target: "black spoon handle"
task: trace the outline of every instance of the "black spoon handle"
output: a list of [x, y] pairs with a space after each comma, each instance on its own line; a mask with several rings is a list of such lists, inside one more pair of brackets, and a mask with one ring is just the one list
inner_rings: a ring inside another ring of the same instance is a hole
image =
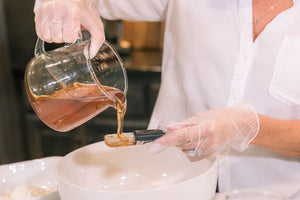
[[157, 129], [152, 129], [154, 130], [138, 130], [134, 131], [135, 141], [151, 142], [155, 140], [164, 135], [166, 134], [161, 130]]

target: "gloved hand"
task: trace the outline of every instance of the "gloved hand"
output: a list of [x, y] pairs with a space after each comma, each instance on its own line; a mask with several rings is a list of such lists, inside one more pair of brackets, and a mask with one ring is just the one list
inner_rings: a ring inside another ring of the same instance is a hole
[[94, 57], [101, 46], [105, 39], [103, 24], [97, 11], [93, 5], [90, 0], [36, 0], [35, 9], [34, 7], [35, 17], [35, 22], [36, 32], [38, 36], [43, 40], [50, 43], [52, 42], [59, 43], [71, 43], [75, 42], [81, 29], [81, 26], [87, 30], [91, 35], [91, 44], [90, 49], [91, 57]]
[[257, 114], [253, 106], [247, 103], [242, 103], [233, 107], [222, 109], [218, 109], [201, 112], [179, 123], [172, 123], [168, 122], [163, 124], [159, 128], [164, 130], [167, 133], [162, 137], [154, 141], [149, 147], [149, 151], [153, 153], [157, 153], [170, 146], [175, 146], [181, 148], [183, 152], [187, 155], [190, 160], [195, 161], [209, 156], [218, 154], [227, 148], [231, 147], [239, 151], [245, 150], [250, 142], [255, 138], [259, 130], [259, 122]]

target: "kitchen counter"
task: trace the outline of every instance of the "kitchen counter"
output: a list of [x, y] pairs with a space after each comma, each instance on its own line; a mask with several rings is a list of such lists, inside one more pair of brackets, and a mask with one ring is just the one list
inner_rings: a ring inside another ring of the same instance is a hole
[[161, 72], [162, 52], [163, 51], [153, 50], [135, 50], [130, 52], [130, 55], [126, 56], [122, 56], [126, 70], [131, 71], [153, 72]]

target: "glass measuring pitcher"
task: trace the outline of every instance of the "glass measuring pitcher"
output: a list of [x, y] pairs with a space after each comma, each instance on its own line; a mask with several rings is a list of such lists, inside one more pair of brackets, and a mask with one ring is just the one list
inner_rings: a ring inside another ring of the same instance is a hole
[[63, 132], [71, 130], [94, 117], [109, 107], [113, 107], [125, 113], [126, 107], [127, 75], [121, 59], [117, 53], [108, 42], [104, 42], [94, 58], [90, 59], [89, 52], [89, 40], [83, 41], [79, 39], [73, 44], [46, 52], [44, 48], [44, 42], [38, 38], [35, 49], [35, 57], [31, 59], [26, 68], [25, 75], [25, 86], [27, 95], [32, 107], [41, 120], [51, 128], [57, 131]]

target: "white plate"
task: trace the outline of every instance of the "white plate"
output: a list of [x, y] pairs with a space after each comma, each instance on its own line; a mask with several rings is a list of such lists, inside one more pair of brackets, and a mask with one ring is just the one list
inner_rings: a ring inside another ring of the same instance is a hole
[[55, 173], [56, 164], [61, 157], [56, 156], [54, 157], [49, 157], [38, 159], [15, 163], [3, 165], [0, 166], [0, 195], [7, 191], [13, 191], [17, 186], [24, 185], [30, 185], [43, 188], [48, 190], [52, 190], [54, 191], [46, 195], [40, 196], [36, 198], [30, 198], [30, 200], [59, 200], [59, 196], [57, 190], [57, 182], [56, 178]]
[[288, 200], [280, 194], [275, 192], [261, 189], [235, 189], [237, 190], [233, 190], [221, 193], [216, 194], [213, 200]]

